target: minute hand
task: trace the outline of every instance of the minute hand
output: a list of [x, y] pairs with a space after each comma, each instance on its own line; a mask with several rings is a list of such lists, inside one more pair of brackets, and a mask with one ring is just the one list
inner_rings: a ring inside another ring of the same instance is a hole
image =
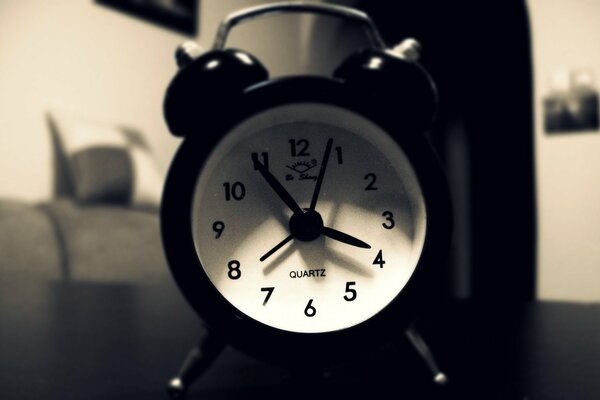
[[344, 243], [350, 245], [357, 247], [368, 249], [372, 247], [368, 244], [352, 236], [329, 227], [323, 227], [323, 235], [324, 235], [330, 238]]
[[319, 173], [309, 208], [312, 211], [314, 211], [316, 206], [325, 173], [327, 166], [332, 147], [333, 139], [329, 138], [327, 142], [324, 154]]
[[283, 186], [258, 159], [257, 153], [252, 153], [252, 160], [255, 167], [261, 174], [265, 179], [269, 185], [283, 201], [293, 212], [295, 214], [300, 215], [304, 213], [304, 212], [292, 197]]

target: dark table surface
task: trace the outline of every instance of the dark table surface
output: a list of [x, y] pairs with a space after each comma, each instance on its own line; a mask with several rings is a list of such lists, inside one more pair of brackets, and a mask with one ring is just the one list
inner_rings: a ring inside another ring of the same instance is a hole
[[[418, 326], [434, 352], [441, 367], [450, 376], [450, 384], [442, 388], [433, 386], [425, 366], [401, 340], [354, 362], [333, 366], [322, 373], [299, 376], [288, 373], [285, 369], [259, 361], [228, 347], [199, 381], [191, 388], [188, 399], [352, 398], [437, 399], [600, 399], [600, 306], [549, 302], [540, 302], [511, 306], [459, 302], [446, 305], [419, 322]], [[172, 284], [158, 287], [11, 280], [3, 276], [0, 282], [0, 399], [166, 399], [165, 382], [177, 371], [184, 356], [203, 331], [199, 321]]]

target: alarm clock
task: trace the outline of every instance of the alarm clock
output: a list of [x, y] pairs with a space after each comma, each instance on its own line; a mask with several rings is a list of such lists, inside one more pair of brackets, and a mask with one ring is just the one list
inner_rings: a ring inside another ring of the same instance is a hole
[[[437, 297], [450, 236], [451, 216], [447, 185], [434, 151], [424, 134], [434, 121], [438, 98], [433, 80], [416, 59], [416, 41], [410, 40], [388, 50], [371, 20], [364, 13], [347, 7], [309, 3], [277, 3], [244, 10], [228, 17], [220, 26], [213, 49], [202, 54], [189, 44], [178, 51], [179, 70], [167, 89], [164, 105], [165, 120], [172, 134], [183, 139], [170, 167], [163, 194], [161, 221], [164, 249], [172, 274], [186, 299], [215, 336], [249, 354], [278, 363], [324, 365], [369, 351], [404, 333], [414, 319]], [[249, 52], [224, 46], [230, 28], [248, 19], [286, 12], [309, 12], [348, 19], [363, 27], [371, 46], [353, 53], [329, 76], [289, 76], [272, 79], [260, 61]]]

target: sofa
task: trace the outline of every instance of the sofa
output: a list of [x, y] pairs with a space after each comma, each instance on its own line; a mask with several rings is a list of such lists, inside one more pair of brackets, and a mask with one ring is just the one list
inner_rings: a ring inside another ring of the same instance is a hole
[[32, 204], [11, 200], [0, 200], [0, 274], [5, 277], [12, 276], [41, 279], [139, 284], [158, 284], [170, 278], [160, 239], [159, 218], [156, 211], [111, 205], [81, 205], [70, 199], [64, 198], [37, 204]]
[[52, 112], [47, 115], [48, 125], [53, 145], [54, 170], [53, 174], [54, 192], [49, 199], [34, 204], [18, 200], [0, 199], [0, 277], [20, 276], [29, 279], [42, 279], [139, 284], [156, 284], [170, 279], [161, 241], [158, 212], [162, 187], [162, 178], [143, 136], [134, 130], [61, 113]]

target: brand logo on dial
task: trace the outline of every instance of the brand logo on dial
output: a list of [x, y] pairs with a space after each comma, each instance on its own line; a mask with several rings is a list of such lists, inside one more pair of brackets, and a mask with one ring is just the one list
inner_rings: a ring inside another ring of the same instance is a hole
[[301, 180], [317, 180], [317, 175], [312, 175], [307, 172], [311, 170], [316, 167], [317, 163], [316, 159], [313, 159], [309, 161], [297, 161], [290, 165], [286, 165], [286, 169], [287, 168], [295, 172], [297, 174], [286, 174], [286, 181], [291, 181], [296, 179]]
[[298, 278], [319, 277], [325, 277], [326, 275], [326, 270], [324, 269], [312, 269], [308, 270], [300, 270], [296, 271], [292, 270], [289, 274], [291, 278]]

